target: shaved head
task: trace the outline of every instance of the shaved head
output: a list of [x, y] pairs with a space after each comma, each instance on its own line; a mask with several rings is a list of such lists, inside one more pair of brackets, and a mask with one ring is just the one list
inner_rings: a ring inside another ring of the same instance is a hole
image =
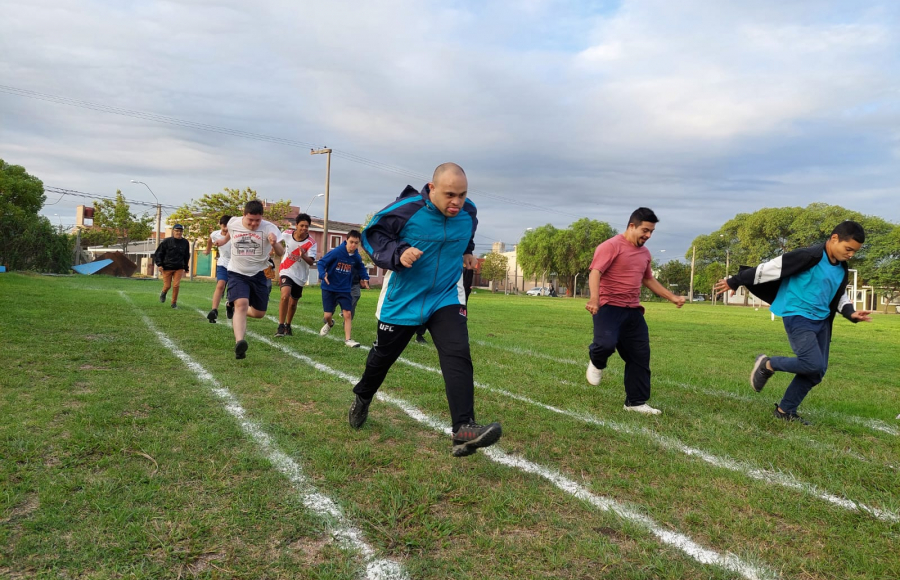
[[452, 175], [465, 177], [465, 172], [457, 163], [447, 162], [438, 166], [434, 171], [432, 179], [432, 183], [436, 183], [445, 175]]
[[443, 163], [435, 169], [432, 182], [428, 183], [429, 191], [429, 198], [436, 208], [446, 217], [454, 217], [459, 214], [466, 200], [468, 185], [464, 170], [458, 165], [454, 163]]

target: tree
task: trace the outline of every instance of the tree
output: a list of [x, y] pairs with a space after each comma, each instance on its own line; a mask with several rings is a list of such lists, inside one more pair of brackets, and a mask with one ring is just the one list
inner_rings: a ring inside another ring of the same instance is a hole
[[885, 301], [885, 313], [887, 313], [890, 303], [900, 296], [900, 226], [894, 226], [891, 232], [877, 239], [870, 251], [870, 259], [874, 270], [869, 277], [869, 282], [883, 297]]
[[576, 276], [586, 279], [592, 258], [597, 246], [618, 233], [607, 223], [583, 217], [562, 231], [549, 224], [527, 232], [523, 237], [517, 249], [518, 259], [524, 274], [528, 276], [545, 276], [554, 272], [565, 285], [569, 296], [574, 292], [575, 280]]
[[153, 217], [146, 213], [139, 217], [132, 213], [121, 191], [117, 189], [115, 201], [108, 200], [95, 201], [93, 222], [95, 226], [112, 232], [117, 242], [122, 245], [123, 253], [127, 253], [129, 243], [133, 240], [142, 240], [150, 238], [152, 231], [152, 225]]
[[507, 275], [508, 258], [500, 253], [493, 252], [486, 255], [481, 265], [481, 275], [482, 279], [486, 279], [492, 282], [492, 291], [496, 293], [496, 283]]
[[[206, 240], [211, 232], [219, 228], [219, 221], [223, 215], [230, 215], [234, 217], [243, 215], [243, 208], [247, 202], [258, 198], [257, 192], [249, 187], [242, 190], [238, 189], [224, 188], [222, 192], [213, 194], [204, 194], [201, 199], [189, 202], [180, 207], [166, 219], [169, 224], [180, 223], [185, 226], [184, 236], [189, 239], [198, 240]], [[281, 200], [266, 207], [263, 218], [277, 225], [284, 220], [291, 210], [291, 204], [289, 200]]]
[[670, 260], [660, 267], [656, 277], [660, 282], [674, 293], [678, 295], [686, 295], [689, 290], [690, 280], [690, 265], [677, 260]]
[[72, 243], [68, 236], [58, 233], [49, 220], [45, 217], [38, 215], [45, 201], [43, 184], [39, 178], [30, 175], [22, 166], [11, 165], [0, 159], [0, 262], [13, 270], [32, 270], [62, 273], [70, 271], [72, 259]]

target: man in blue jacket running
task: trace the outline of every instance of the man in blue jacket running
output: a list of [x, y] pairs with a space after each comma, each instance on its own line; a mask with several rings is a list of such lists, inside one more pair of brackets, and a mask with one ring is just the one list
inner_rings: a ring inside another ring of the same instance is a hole
[[367, 419], [369, 406], [392, 365], [400, 355], [421, 324], [428, 328], [438, 353], [452, 420], [452, 456], [467, 456], [498, 441], [503, 433], [499, 422], [481, 426], [475, 422], [473, 368], [469, 347], [466, 304], [462, 270], [477, 268], [477, 260], [474, 255], [474, 234], [477, 226], [476, 207], [467, 198], [467, 177], [461, 167], [453, 163], [446, 163], [436, 167], [432, 180], [419, 192], [409, 185], [395, 202], [376, 214], [361, 235], [363, 246], [378, 266], [390, 271], [384, 281], [376, 312], [378, 324], [376, 341], [368, 356], [364, 374], [353, 390], [356, 397], [349, 410], [349, 421], [352, 428], [360, 429]]
[[340, 307], [342, 312], [346, 346], [357, 348], [361, 345], [351, 338], [352, 322], [352, 300], [351, 291], [354, 274], [359, 277], [362, 287], [368, 288], [368, 273], [358, 251], [360, 240], [360, 232], [351, 229], [345, 242], [328, 252], [317, 264], [321, 287], [324, 316], [324, 323], [319, 336], [326, 336], [334, 325], [333, 316], [336, 307]]

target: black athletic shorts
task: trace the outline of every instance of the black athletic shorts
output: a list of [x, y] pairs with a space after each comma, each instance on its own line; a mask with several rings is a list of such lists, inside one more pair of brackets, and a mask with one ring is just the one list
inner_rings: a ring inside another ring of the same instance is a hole
[[239, 299], [246, 298], [249, 302], [249, 306], [259, 311], [266, 311], [268, 306], [269, 296], [271, 289], [270, 281], [266, 278], [264, 272], [259, 272], [253, 276], [247, 276], [233, 271], [229, 271], [227, 284], [228, 292], [228, 301], [232, 303]]
[[291, 290], [290, 297], [295, 300], [299, 300], [302, 296], [303, 286], [298, 283], [288, 276], [280, 276], [280, 282], [282, 287], [289, 286]]

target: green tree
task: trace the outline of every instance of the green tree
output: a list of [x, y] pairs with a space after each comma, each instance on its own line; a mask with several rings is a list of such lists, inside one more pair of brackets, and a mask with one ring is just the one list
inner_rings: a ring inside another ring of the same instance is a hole
[[586, 218], [581, 218], [562, 231], [549, 224], [527, 232], [523, 237], [517, 249], [519, 264], [526, 277], [545, 277], [554, 272], [565, 285], [569, 295], [573, 294], [576, 276], [584, 280], [587, 276], [591, 260], [597, 246], [617, 233], [608, 223]]
[[872, 266], [872, 272], [869, 276], [868, 281], [885, 300], [885, 313], [887, 313], [890, 303], [900, 296], [900, 225], [897, 225], [888, 233], [879, 237], [872, 245], [869, 258]]
[[496, 292], [497, 282], [505, 277], [507, 273], [508, 261], [508, 257], [495, 252], [485, 254], [484, 260], [481, 265], [481, 275], [482, 279], [486, 279], [492, 282], [492, 291]]
[[674, 293], [678, 295], [687, 295], [690, 283], [690, 265], [677, 260], [670, 260], [660, 267], [656, 277], [660, 282]]
[[[258, 198], [257, 192], [249, 187], [243, 190], [228, 188], [224, 188], [222, 192], [213, 194], [205, 194], [198, 200], [192, 200], [180, 207], [167, 218], [167, 224], [181, 223], [185, 228], [184, 236], [189, 239], [196, 240], [206, 240], [211, 232], [219, 228], [218, 222], [223, 215], [239, 216], [243, 215], [243, 208], [247, 202]], [[291, 204], [289, 200], [281, 200], [268, 206], [265, 210], [263, 218], [279, 226], [291, 210]]]
[[0, 159], [0, 263], [13, 270], [31, 270], [61, 273], [68, 272], [71, 268], [73, 244], [68, 236], [59, 233], [47, 218], [38, 215], [45, 201], [43, 185], [40, 179], [31, 175], [21, 166], [11, 165]]
[[117, 242], [122, 245], [123, 252], [126, 253], [131, 240], [142, 240], [150, 238], [152, 231], [152, 225], [153, 217], [146, 213], [139, 217], [132, 213], [121, 191], [117, 189], [115, 201], [109, 200], [95, 201], [93, 221], [95, 226], [112, 232]]

